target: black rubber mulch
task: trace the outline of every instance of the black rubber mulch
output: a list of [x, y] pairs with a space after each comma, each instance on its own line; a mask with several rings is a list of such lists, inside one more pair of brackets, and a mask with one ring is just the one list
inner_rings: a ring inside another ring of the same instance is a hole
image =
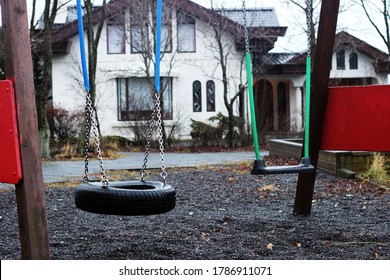
[[[297, 175], [280, 175], [258, 176], [249, 175], [248, 165], [234, 165], [169, 170], [168, 183], [175, 187], [177, 195], [177, 202], [174, 210], [163, 215], [130, 217], [100, 215], [84, 212], [74, 206], [74, 189], [67, 187], [46, 188], [46, 201], [52, 259], [143, 259], [302, 259], [390, 259], [390, 193], [366, 182], [340, 179], [319, 172], [317, 179], [311, 216], [293, 216], [293, 208]], [[2, 191], [0, 195], [0, 259], [21, 259], [15, 197], [14, 191]]]

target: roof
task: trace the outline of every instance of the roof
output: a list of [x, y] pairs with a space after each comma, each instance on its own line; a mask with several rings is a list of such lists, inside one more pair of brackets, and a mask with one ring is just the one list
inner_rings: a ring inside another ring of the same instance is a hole
[[364, 41], [359, 39], [356, 37], [344, 31], [343, 31], [336, 34], [335, 43], [335, 48], [342, 47], [347, 45], [354, 48], [358, 51], [368, 56], [369, 57], [379, 60], [388, 60], [389, 56], [384, 52], [378, 49]]
[[[306, 56], [306, 51], [299, 53], [270, 53], [254, 56], [253, 65], [254, 70], [252, 71], [256, 74], [284, 74], [303, 73], [305, 72]], [[361, 53], [371, 58], [375, 61], [373, 64], [378, 73], [390, 73], [390, 64], [389, 55], [364, 41], [344, 31], [343, 31], [336, 34], [335, 41], [335, 45], [334, 49], [336, 50], [340, 48], [352, 48]]]
[[[174, 8], [197, 19], [212, 25], [219, 25], [223, 19], [224, 25], [224, 29], [237, 37], [237, 46], [239, 50], [244, 50], [243, 44], [244, 34], [242, 22], [240, 21], [235, 21], [221, 14], [214, 10], [206, 8], [189, 0], [165, 0], [164, 4]], [[267, 52], [273, 48], [278, 36], [279, 37], [285, 35], [287, 27], [273, 26], [272, 25], [270, 20], [265, 26], [261, 25], [250, 27], [250, 38], [256, 41], [253, 46], [261, 46], [261, 52]], [[77, 20], [70, 22], [55, 30], [53, 36], [53, 53], [64, 53], [65, 48], [63, 46], [69, 39], [78, 34]], [[125, 9], [129, 8], [135, 4], [133, 0], [112, 0], [107, 3], [107, 9], [106, 18], [110, 17]], [[92, 20], [94, 24], [97, 24], [103, 15], [101, 7], [93, 12]], [[252, 21], [255, 17], [256, 13], [252, 10], [247, 14], [251, 15]], [[259, 12], [258, 15], [263, 14], [267, 14], [270, 12], [268, 11]], [[238, 10], [236, 10], [235, 15], [236, 20], [238, 20]], [[54, 47], [58, 45], [62, 46], [62, 48], [57, 50]], [[257, 22], [259, 23], [266, 19], [262, 19]], [[272, 18], [272, 16], [268, 16], [267, 17]]]
[[[279, 27], [279, 22], [274, 8], [260, 8], [258, 9], [246, 9], [246, 20], [248, 27]], [[220, 11], [222, 14], [235, 22], [240, 23], [238, 24], [244, 25], [244, 14], [242, 9], [229, 9]]]

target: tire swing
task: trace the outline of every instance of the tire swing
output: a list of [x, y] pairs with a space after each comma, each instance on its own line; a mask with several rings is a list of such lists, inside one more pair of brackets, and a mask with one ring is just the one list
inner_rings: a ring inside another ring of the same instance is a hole
[[261, 158], [259, 147], [257, 130], [253, 88], [253, 81], [251, 65], [251, 58], [249, 44], [249, 37], [247, 23], [247, 13], [245, 4], [245, 0], [243, 0], [244, 25], [246, 54], [246, 69], [247, 73], [250, 108], [252, 129], [253, 142], [255, 151], [256, 159], [254, 162], [251, 174], [256, 175], [275, 174], [298, 173], [314, 172], [315, 168], [311, 163], [309, 155], [309, 135], [310, 113], [310, 98], [311, 76], [311, 28], [310, 21], [311, 13], [310, 15], [311, 0], [307, 0], [308, 10], [307, 8], [308, 26], [308, 30], [307, 32], [308, 42], [306, 64], [306, 101], [305, 106], [306, 110], [305, 119], [304, 148], [304, 155], [301, 159], [300, 164], [296, 165], [282, 166], [266, 166], [264, 159]]
[[[86, 123], [84, 183], [77, 187], [75, 191], [75, 206], [83, 211], [100, 214], [132, 216], [143, 215], [152, 215], [164, 213], [174, 209], [176, 200], [176, 194], [174, 188], [166, 183], [167, 172], [165, 171], [164, 148], [162, 133], [162, 121], [160, 101], [160, 52], [161, 30], [162, 0], [158, 0], [156, 18], [156, 52], [155, 75], [155, 101], [149, 128], [144, 161], [140, 174], [141, 178], [140, 181], [109, 182], [103, 163], [102, 155], [100, 147], [98, 131], [96, 123], [96, 113], [92, 105], [84, 44], [84, 33], [82, 15], [81, 0], [77, 0], [77, 6], [78, 24], [80, 43], [80, 50], [84, 83], [86, 94], [85, 123]], [[157, 126], [159, 137], [159, 145], [161, 160], [161, 171], [160, 176], [163, 182], [157, 181], [145, 181], [150, 146], [153, 129]], [[88, 157], [90, 145], [90, 133], [92, 132], [94, 138], [101, 174], [101, 182], [91, 182], [89, 178], [88, 163]]]

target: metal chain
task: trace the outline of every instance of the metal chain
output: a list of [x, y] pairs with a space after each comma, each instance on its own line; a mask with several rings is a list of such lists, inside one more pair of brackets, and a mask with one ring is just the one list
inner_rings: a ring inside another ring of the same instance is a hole
[[307, 0], [307, 9], [306, 13], [307, 19], [306, 17], [307, 23], [307, 57], [311, 57], [311, 48], [312, 30], [312, 23], [311, 25], [312, 17], [312, 0]]
[[157, 113], [156, 112], [156, 107], [155, 103], [154, 103], [152, 115], [150, 120], [149, 121], [149, 130], [147, 136], [147, 143], [145, 149], [145, 155], [143, 165], [140, 172], [141, 177], [141, 181], [144, 181], [147, 174], [146, 170], [147, 168], [148, 156], [149, 156], [151, 144], [153, 129], [155, 125], [155, 118]]
[[96, 119], [96, 115], [92, 105], [92, 101], [90, 92], [88, 90], [86, 93], [86, 120], [85, 155], [85, 171], [84, 182], [90, 182], [89, 175], [89, 166], [88, 168], [89, 163], [88, 158], [90, 143], [90, 134], [92, 130], [95, 141], [99, 164], [101, 174], [102, 186], [103, 188], [107, 188], [109, 184], [109, 181], [105, 171], [102, 154], [100, 146], [99, 136], [97, 126]]
[[161, 171], [160, 175], [163, 180], [165, 186], [166, 183], [167, 173], [165, 170], [165, 160], [164, 155], [165, 157], [164, 150], [163, 134], [162, 125], [162, 121], [161, 106], [161, 102], [160, 97], [161, 99], [161, 94], [157, 94], [156, 97], [157, 120], [158, 125], [159, 141], [160, 157], [161, 167]]
[[[144, 162], [140, 172], [141, 177], [141, 181], [144, 181], [147, 174], [146, 170], [147, 168], [148, 156], [149, 158], [152, 137], [153, 129], [157, 122], [157, 126], [159, 138], [159, 147], [160, 153], [161, 171], [160, 176], [163, 180], [164, 186], [166, 183], [167, 173], [165, 169], [165, 160], [163, 135], [162, 126], [161, 104], [161, 100], [160, 94], [156, 94], [156, 98], [154, 104], [152, 115], [149, 125], [149, 130], [147, 136], [147, 145], [146, 143]], [[157, 120], [156, 119], [157, 116]]]
[[243, 0], [242, 3], [243, 14], [244, 25], [244, 29], [245, 43], [246, 53], [250, 53], [249, 38], [249, 34], [247, 24], [247, 11], [246, 7], [245, 0]]

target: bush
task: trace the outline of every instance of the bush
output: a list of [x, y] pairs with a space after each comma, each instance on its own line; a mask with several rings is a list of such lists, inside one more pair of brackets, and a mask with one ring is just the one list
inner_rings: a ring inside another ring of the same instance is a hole
[[365, 177], [371, 180], [380, 185], [389, 186], [390, 184], [390, 178], [386, 170], [386, 160], [385, 156], [378, 153], [374, 153], [373, 160], [369, 170], [364, 174]]
[[[208, 119], [211, 123], [216, 123], [216, 125], [213, 125], [191, 119], [191, 137], [195, 140], [200, 142], [202, 146], [207, 146], [224, 145], [224, 139], [227, 139], [229, 136], [229, 118], [221, 113], [219, 112], [218, 114]], [[242, 119], [238, 117], [234, 117], [233, 124], [234, 128], [233, 135], [233, 139], [235, 139], [235, 145], [245, 145], [247, 137], [239, 133], [240, 129], [242, 126]]]
[[49, 125], [51, 137], [51, 149], [53, 154], [56, 154], [64, 152], [70, 157], [69, 153], [73, 153], [77, 150], [76, 148], [78, 143], [79, 135], [80, 131], [83, 126], [85, 113], [81, 110], [73, 110], [75, 111], [68, 110], [59, 106], [57, 106], [48, 110], [47, 114]]
[[191, 119], [191, 125], [190, 125], [192, 129], [190, 134], [193, 139], [200, 142], [202, 146], [211, 146], [219, 144], [219, 143], [222, 138], [222, 132], [220, 131], [215, 127], [205, 123]]
[[59, 142], [72, 142], [78, 139], [78, 135], [80, 131], [82, 125], [84, 121], [84, 111], [70, 111], [60, 107], [55, 107], [48, 111], [48, 120], [51, 134], [51, 138]]
[[128, 139], [124, 137], [114, 135], [116, 136], [107, 136], [103, 137], [102, 144], [102, 149], [107, 150], [116, 151], [120, 151], [129, 150], [132, 146], [132, 142]]

